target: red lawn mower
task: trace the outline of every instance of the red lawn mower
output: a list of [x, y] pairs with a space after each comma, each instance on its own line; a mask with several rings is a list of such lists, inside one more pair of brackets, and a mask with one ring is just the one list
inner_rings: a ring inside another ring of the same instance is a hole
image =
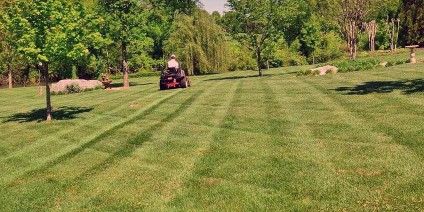
[[167, 72], [166, 72], [162, 70], [159, 86], [160, 86], [160, 90], [164, 90], [174, 88], [186, 88], [191, 86], [191, 82], [189, 78], [186, 74], [184, 70], [175, 68], [168, 68]]

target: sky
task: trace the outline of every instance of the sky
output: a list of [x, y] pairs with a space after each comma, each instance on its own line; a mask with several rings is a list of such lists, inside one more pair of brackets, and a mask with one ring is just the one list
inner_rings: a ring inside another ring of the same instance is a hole
[[204, 7], [208, 12], [212, 13], [213, 11], [217, 11], [221, 13], [222, 15], [223, 11], [225, 11], [228, 9], [225, 9], [225, 5], [227, 2], [227, 0], [201, 0], [202, 4], [203, 2]]

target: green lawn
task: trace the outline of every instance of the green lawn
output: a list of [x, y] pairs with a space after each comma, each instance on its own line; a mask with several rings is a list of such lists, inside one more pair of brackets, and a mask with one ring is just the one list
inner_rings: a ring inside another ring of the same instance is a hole
[[298, 68], [294, 67], [266, 71], [263, 78], [256, 78], [256, 72], [242, 72], [194, 77], [192, 88], [158, 91], [158, 78], [131, 79], [133, 87], [126, 91], [110, 91], [98, 90], [81, 94], [52, 97], [56, 120], [50, 123], [43, 122], [44, 97], [37, 96], [37, 88], [1, 89], [0, 97], [0, 211], [55, 210], [75, 211], [136, 210], [215, 210], [236, 211], [253, 210], [294, 211], [315, 210], [348, 211], [373, 210], [423, 211], [424, 205], [424, 63], [415, 65], [407, 64], [389, 68], [319, 77], [295, 77]]

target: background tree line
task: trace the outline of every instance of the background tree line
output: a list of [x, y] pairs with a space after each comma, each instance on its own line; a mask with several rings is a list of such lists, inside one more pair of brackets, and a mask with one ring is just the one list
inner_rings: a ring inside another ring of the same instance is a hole
[[0, 3], [0, 73], [4, 85], [8, 81], [21, 84], [37, 83], [48, 76], [53, 81], [68, 78], [98, 78], [100, 73], [123, 74], [124, 79], [128, 79], [128, 73], [149, 71], [162, 65], [171, 53], [177, 54], [184, 68], [193, 74], [216, 73], [237, 70], [253, 69], [319, 63], [338, 58], [347, 53], [354, 59], [357, 51], [370, 51], [395, 48], [409, 44], [424, 44], [424, 6], [422, 0], [259, 0], [228, 0], [229, 11], [222, 16], [216, 12], [211, 15], [199, 8], [199, 0], [89, 0], [85, 1], [71, 0], [5, 0]]

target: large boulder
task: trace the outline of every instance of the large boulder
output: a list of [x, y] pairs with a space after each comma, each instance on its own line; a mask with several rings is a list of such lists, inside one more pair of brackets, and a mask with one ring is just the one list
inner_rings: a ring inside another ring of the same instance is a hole
[[329, 71], [333, 72], [331, 73], [336, 73], [338, 72], [338, 68], [334, 66], [327, 65], [325, 66], [313, 69], [310, 70], [313, 71], [318, 71], [321, 73], [318, 75], [326, 75], [328, 72]]
[[52, 92], [57, 92], [64, 91], [66, 90], [66, 86], [70, 85], [75, 84], [79, 85], [79, 87], [85, 90], [86, 89], [93, 89], [99, 86], [102, 86], [102, 84], [100, 81], [96, 80], [85, 80], [79, 79], [71, 80], [67, 79], [69, 80], [62, 80], [57, 83], [52, 84], [51, 89]]

